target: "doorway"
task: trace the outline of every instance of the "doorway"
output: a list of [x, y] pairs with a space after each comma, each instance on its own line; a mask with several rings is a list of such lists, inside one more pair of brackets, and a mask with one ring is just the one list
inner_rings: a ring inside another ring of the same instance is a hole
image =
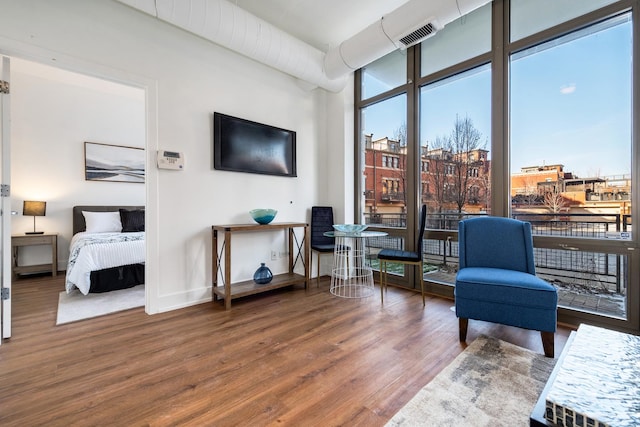
[[[39, 229], [57, 234], [58, 270], [65, 270], [69, 252], [69, 245], [72, 235], [72, 206], [79, 205], [146, 205], [146, 184], [115, 182], [85, 181], [85, 141], [140, 148], [146, 148], [146, 94], [145, 89], [115, 82], [39, 63], [11, 57], [12, 96], [12, 144], [11, 161], [12, 185], [11, 210], [18, 213], [12, 217], [11, 234], [22, 235], [32, 226], [32, 217], [22, 216], [22, 200], [47, 200], [46, 215], [37, 219]], [[21, 253], [20, 265], [40, 264], [51, 255], [50, 248], [33, 246]]]

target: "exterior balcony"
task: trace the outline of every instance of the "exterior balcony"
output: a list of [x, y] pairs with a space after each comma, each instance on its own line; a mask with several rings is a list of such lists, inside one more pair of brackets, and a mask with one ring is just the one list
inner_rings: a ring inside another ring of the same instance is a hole
[[405, 200], [405, 193], [403, 192], [385, 192], [381, 194], [381, 201], [386, 202], [404, 202]]
[[375, 200], [375, 190], [365, 190], [364, 194], [367, 201], [371, 200]]

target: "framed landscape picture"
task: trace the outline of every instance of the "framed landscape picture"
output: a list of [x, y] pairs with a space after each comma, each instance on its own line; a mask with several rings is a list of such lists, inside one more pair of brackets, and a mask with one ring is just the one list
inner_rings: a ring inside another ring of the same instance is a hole
[[85, 179], [95, 181], [109, 181], [118, 182], [141, 183], [145, 183], [145, 150], [141, 148], [123, 146], [89, 142], [85, 142]]

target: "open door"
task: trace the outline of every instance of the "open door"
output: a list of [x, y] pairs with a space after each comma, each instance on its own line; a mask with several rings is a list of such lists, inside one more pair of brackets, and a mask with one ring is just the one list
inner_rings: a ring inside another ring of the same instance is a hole
[[0, 55], [0, 267], [2, 323], [0, 345], [3, 340], [11, 337], [11, 220], [11, 204], [9, 191], [10, 187], [10, 104], [9, 82], [10, 64], [9, 58]]

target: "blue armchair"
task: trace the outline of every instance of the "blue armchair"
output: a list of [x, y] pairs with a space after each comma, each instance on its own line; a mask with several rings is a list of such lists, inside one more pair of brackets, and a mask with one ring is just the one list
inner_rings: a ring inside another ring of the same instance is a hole
[[508, 218], [494, 217], [479, 217], [460, 221], [459, 226], [459, 270], [456, 277], [455, 296], [456, 315], [459, 319], [459, 337], [461, 342], [466, 341], [468, 319], [481, 320], [540, 331], [545, 355], [554, 358], [554, 335], [557, 323], [557, 291], [552, 285], [536, 276], [530, 223]]

